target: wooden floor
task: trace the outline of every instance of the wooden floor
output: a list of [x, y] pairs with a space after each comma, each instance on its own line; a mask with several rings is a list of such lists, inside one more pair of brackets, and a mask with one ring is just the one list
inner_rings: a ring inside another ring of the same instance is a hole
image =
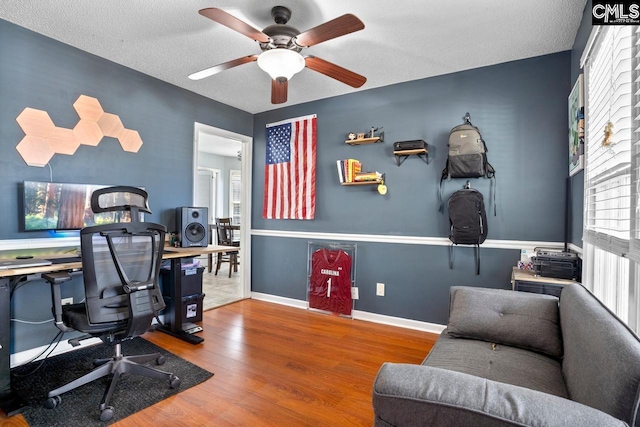
[[[189, 389], [114, 424], [115, 427], [146, 426], [370, 426], [374, 423], [371, 399], [372, 385], [377, 372], [383, 362], [421, 363], [438, 336], [432, 334], [361, 321], [342, 318], [255, 300], [245, 300], [205, 312], [201, 335], [206, 341], [195, 346], [158, 332], [144, 334], [146, 339], [214, 373], [214, 377], [199, 385]], [[0, 414], [0, 423], [4, 426], [27, 426], [21, 414], [4, 420]]]

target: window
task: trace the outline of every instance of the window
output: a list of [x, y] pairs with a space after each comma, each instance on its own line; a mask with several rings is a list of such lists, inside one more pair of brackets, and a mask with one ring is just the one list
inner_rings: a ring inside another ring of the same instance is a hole
[[[640, 255], [640, 206], [639, 154], [640, 118], [638, 71], [637, 26], [604, 26], [594, 28], [587, 51], [583, 57], [584, 64], [586, 97], [585, 108], [585, 134], [584, 247], [583, 283], [611, 310], [637, 332], [639, 328], [638, 282]], [[613, 129], [611, 137], [607, 139], [607, 129]]]
[[229, 216], [233, 224], [240, 224], [241, 220], [241, 190], [242, 186], [241, 179], [241, 172], [238, 170], [230, 170], [229, 205]]

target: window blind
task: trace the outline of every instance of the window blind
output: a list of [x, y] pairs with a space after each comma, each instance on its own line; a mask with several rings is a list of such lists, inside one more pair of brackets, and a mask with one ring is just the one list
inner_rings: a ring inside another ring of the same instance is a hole
[[[585, 71], [586, 98], [585, 109], [585, 198], [584, 241], [619, 256], [627, 256], [630, 250], [631, 216], [631, 179], [632, 173], [631, 160], [632, 138], [636, 132], [633, 128], [632, 105], [632, 80], [634, 53], [633, 36], [636, 28], [629, 26], [609, 26], [601, 31], [586, 62]], [[611, 137], [607, 139], [605, 131], [609, 122], [613, 132]]]
[[[638, 26], [595, 26], [581, 61], [584, 65], [586, 98], [585, 107], [585, 209], [583, 239], [583, 283], [608, 307], [637, 332], [640, 328], [640, 181], [640, 149], [638, 141], [640, 136], [640, 71], [638, 55]], [[606, 139], [606, 129], [609, 122], [613, 131], [610, 140]]]
[[[633, 121], [632, 125], [631, 158], [631, 210], [630, 258], [637, 263], [640, 263], [640, 36], [640, 26], [633, 26], [633, 46], [632, 79], [633, 83], [632, 104], [632, 113]], [[640, 301], [638, 289], [633, 294], [635, 298], [636, 302]], [[640, 320], [635, 321], [640, 325]]]

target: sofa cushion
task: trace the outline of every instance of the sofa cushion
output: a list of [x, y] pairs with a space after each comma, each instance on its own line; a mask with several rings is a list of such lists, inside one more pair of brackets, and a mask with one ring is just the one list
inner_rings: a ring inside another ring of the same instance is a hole
[[570, 400], [522, 387], [497, 382], [474, 376], [427, 366], [385, 363], [379, 371], [374, 384], [372, 398], [375, 414], [375, 427], [421, 426], [518, 427], [572, 427], [577, 426], [622, 427], [627, 426], [624, 422], [595, 409]]
[[639, 411], [640, 385], [640, 339], [588, 291], [581, 285], [575, 284], [564, 287], [560, 299], [560, 315], [564, 344], [563, 371], [568, 391], [571, 399], [598, 409], [625, 421], [632, 426], [640, 425]]
[[568, 394], [563, 380], [561, 364], [558, 360], [535, 352], [505, 345], [493, 345], [488, 342], [477, 340], [451, 337], [446, 329], [440, 336], [430, 353], [423, 362], [423, 365], [451, 370], [476, 376], [499, 382], [520, 386], [561, 397], [568, 398]]
[[482, 289], [470, 287], [452, 287], [449, 323], [447, 329], [452, 336], [476, 339], [518, 347], [539, 352], [558, 358], [562, 356], [562, 341], [559, 324], [558, 299], [552, 296], [495, 289]]

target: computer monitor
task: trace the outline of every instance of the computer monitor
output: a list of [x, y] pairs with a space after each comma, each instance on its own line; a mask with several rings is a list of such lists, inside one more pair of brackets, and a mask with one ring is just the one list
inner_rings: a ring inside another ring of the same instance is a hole
[[91, 194], [97, 189], [110, 186], [108, 185], [23, 181], [23, 206], [22, 225], [24, 231], [65, 230], [78, 230], [88, 226], [109, 223], [130, 221], [129, 212], [109, 212], [94, 214], [90, 207]]

